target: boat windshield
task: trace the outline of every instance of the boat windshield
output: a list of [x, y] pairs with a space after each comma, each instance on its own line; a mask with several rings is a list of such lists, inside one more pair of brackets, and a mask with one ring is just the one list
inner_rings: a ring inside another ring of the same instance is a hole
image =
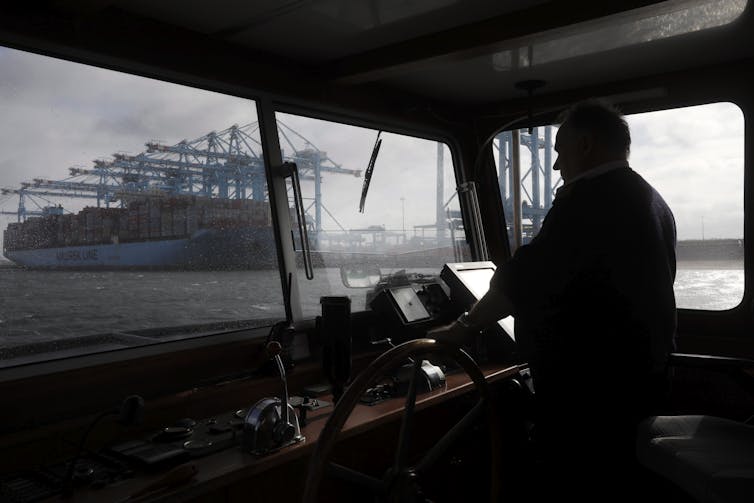
[[[3, 256], [0, 262], [0, 367], [226, 332], [230, 329], [268, 326], [286, 317], [255, 101], [238, 98], [13, 50], [0, 47], [0, 64], [8, 77], [0, 88], [4, 117], [0, 142], [0, 198]], [[314, 279], [298, 278], [304, 317], [320, 314], [319, 298], [330, 295], [350, 295], [353, 311], [367, 309], [367, 290], [391, 276], [422, 279], [438, 274], [443, 263], [469, 260], [449, 147], [435, 141], [384, 132], [363, 214], [359, 211], [360, 193], [378, 131], [304, 117], [279, 113], [277, 128], [284, 161], [297, 163], [303, 195], [303, 216], [311, 244]], [[367, 271], [358, 282], [344, 281], [343, 271]], [[296, 230], [295, 201], [290, 197], [292, 227]]]
[[[295, 158], [302, 180], [302, 190], [314, 270], [314, 280], [306, 280], [304, 268], [300, 267], [298, 278], [304, 316], [311, 317], [321, 313], [320, 297], [344, 294], [350, 297], [352, 311], [368, 309], [366, 289], [389, 277], [405, 277], [407, 281], [418, 281], [438, 274], [444, 263], [471, 260], [463, 227], [452, 159], [447, 145], [440, 142], [291, 114], [277, 113], [282, 154]], [[375, 160], [362, 213], [360, 207], [365, 173], [371, 162], [378, 133], [382, 142]], [[297, 223], [294, 218], [291, 225], [296, 228]]]
[[273, 235], [255, 101], [224, 95], [8, 49], [0, 48], [0, 63], [4, 77], [0, 90], [3, 118], [0, 139], [0, 174], [3, 253], [0, 268], [0, 366], [128, 347], [258, 325], [268, 325], [285, 317]]

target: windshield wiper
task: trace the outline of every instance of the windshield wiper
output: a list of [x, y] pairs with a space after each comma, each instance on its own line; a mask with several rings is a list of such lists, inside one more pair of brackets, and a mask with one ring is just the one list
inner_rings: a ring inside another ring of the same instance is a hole
[[359, 212], [363, 214], [366, 199], [374, 167], [380, 148], [382, 141], [380, 137], [382, 131], [379, 131], [377, 137], [370, 159], [369, 163], [366, 169], [364, 179], [359, 208]]

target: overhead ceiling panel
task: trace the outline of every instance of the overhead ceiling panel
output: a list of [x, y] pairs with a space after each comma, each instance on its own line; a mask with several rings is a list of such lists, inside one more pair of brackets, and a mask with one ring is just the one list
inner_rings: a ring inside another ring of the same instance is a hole
[[171, 0], [156, 2], [149, 0], [119, 0], [114, 4], [122, 10], [228, 40], [234, 43], [309, 64], [341, 58], [402, 41], [546, 3], [546, 0], [375, 0], [265, 0], [252, 2], [240, 0], [216, 0], [212, 2], [197, 0]]
[[428, 95], [439, 100], [452, 100], [460, 103], [489, 102], [524, 95], [514, 84], [524, 80], [544, 80], [547, 84], [541, 92], [551, 92], [575, 86], [583, 86], [636, 77], [662, 71], [680, 70], [685, 66], [720, 59], [719, 52], [709, 50], [711, 46], [725, 47], [727, 56], [731, 59], [744, 56], [751, 51], [751, 32], [743, 26], [752, 19], [740, 19], [747, 5], [747, 0], [691, 0], [657, 5], [656, 10], [645, 8], [637, 18], [623, 14], [503, 42], [500, 50], [468, 58], [417, 60], [413, 66], [407, 65], [398, 70], [377, 77], [377, 81], [415, 93]]

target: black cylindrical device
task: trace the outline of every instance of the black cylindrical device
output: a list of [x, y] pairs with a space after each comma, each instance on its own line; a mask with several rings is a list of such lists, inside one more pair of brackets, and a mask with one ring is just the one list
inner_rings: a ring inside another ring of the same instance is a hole
[[350, 298], [346, 296], [324, 296], [320, 299], [322, 314], [319, 326], [323, 348], [323, 371], [332, 387], [334, 401], [337, 402], [349, 380], [351, 369], [351, 341]]

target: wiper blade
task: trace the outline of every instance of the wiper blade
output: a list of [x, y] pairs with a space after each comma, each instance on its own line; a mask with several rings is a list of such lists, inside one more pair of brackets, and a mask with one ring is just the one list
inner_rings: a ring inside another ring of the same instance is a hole
[[364, 212], [365, 203], [374, 167], [380, 148], [382, 141], [380, 137], [382, 131], [379, 131], [377, 137], [370, 159], [369, 163], [366, 169], [364, 179], [359, 207], [360, 214]]

